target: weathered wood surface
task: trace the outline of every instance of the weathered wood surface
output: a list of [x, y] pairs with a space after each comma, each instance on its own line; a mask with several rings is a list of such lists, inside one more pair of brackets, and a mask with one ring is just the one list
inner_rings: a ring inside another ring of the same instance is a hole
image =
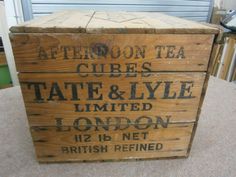
[[218, 29], [206, 25], [191, 21], [158, 13], [131, 12], [104, 12], [82, 11], [75, 11], [71, 10], [69, 11], [60, 12], [52, 15], [41, 18], [24, 23], [17, 26], [11, 27], [10, 31], [16, 33], [22, 33], [26, 32], [31, 33], [49, 33], [47, 32], [58, 33], [64, 32], [71, 33], [81, 33], [85, 32], [90, 33], [108, 33], [112, 34], [129, 33], [129, 34], [134, 33], [165, 33], [169, 34], [172, 33], [179, 34], [188, 33], [192, 34], [213, 33], [217, 33]]
[[190, 139], [193, 127], [193, 123], [187, 123], [183, 124], [170, 124], [166, 127], [159, 126], [158, 128], [154, 126], [140, 125], [136, 127], [130, 127], [125, 130], [117, 130], [115, 126], [109, 126], [109, 130], [102, 127], [90, 127], [90, 130], [86, 127], [63, 127], [62, 129], [55, 127], [31, 127], [31, 131], [36, 151], [37, 157], [40, 162], [76, 161], [106, 160], [116, 159], [114, 160], [127, 159], [151, 158], [174, 157], [186, 157]]
[[210, 33], [217, 33], [218, 29], [199, 23], [181, 18], [170, 16], [160, 13], [135, 12], [95, 12], [90, 22], [87, 27], [86, 32], [89, 33], [107, 33], [111, 34], [124, 33], [153, 33], [162, 33], [167, 34], [165, 33], [178, 34], [191, 34], [195, 33], [199, 34]]
[[[138, 73], [128, 78], [126, 74], [122, 74], [118, 77], [113, 77], [108, 73], [96, 78], [91, 73], [86, 77], [82, 77], [75, 73], [40, 74], [34, 73], [27, 74], [22, 72], [19, 77], [30, 125], [47, 125], [51, 126], [55, 125], [55, 117], [64, 118], [65, 125], [71, 125], [76, 118], [80, 116], [91, 117], [89, 118], [100, 117], [104, 120], [108, 117], [127, 117], [132, 120], [140, 116], [149, 116], [155, 118], [155, 116], [160, 116], [164, 118], [169, 117], [171, 122], [194, 122], [195, 120], [203, 84], [205, 78], [205, 74], [200, 72], [192, 73], [171, 73], [166, 72], [162, 73], [148, 73], [149, 77], [142, 77], [142, 74]], [[112, 123], [116, 120], [111, 119]]]
[[46, 32], [53, 32], [51, 33], [60, 32], [67, 32], [82, 33], [86, 32], [86, 27], [94, 13], [94, 11], [63, 11], [61, 12], [53, 13], [52, 15], [44, 16], [40, 18], [25, 22], [18, 25], [10, 28], [10, 31], [14, 33], [24, 33], [39, 32], [37, 33]]
[[214, 35], [206, 35], [202, 34], [196, 35], [190, 35], [156, 34], [142, 34], [138, 35], [132, 34], [127, 35], [123, 34], [109, 35], [103, 34], [99, 35], [83, 34], [12, 34], [11, 39], [18, 72], [60, 72], [101, 73], [122, 72], [126, 73], [131, 72], [145, 72], [168, 71], [206, 71], [211, 51], [211, 47]]
[[6, 55], [5, 57], [5, 52], [0, 52], [0, 67], [2, 65], [6, 65], [7, 64]]
[[213, 27], [157, 13], [115, 12], [90, 12], [67, 11], [58, 13], [38, 19], [11, 28], [11, 40], [22, 91], [37, 156], [40, 162], [53, 162], [107, 160], [136, 159], [174, 157], [187, 157], [190, 151], [208, 81], [212, 60], [209, 62], [214, 38], [219, 29]]

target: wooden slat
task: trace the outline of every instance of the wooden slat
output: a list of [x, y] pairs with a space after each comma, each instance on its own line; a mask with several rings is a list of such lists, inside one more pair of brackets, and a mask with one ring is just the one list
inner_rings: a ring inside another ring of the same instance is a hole
[[226, 80], [227, 78], [227, 77], [229, 70], [230, 65], [233, 58], [232, 59], [235, 48], [236, 40], [236, 39], [229, 37], [228, 41], [226, 42], [228, 42], [228, 46], [226, 50], [226, 55], [224, 56], [224, 60], [222, 64], [223, 65], [220, 72], [219, 78]]
[[223, 47], [225, 47], [221, 44], [215, 44], [213, 49], [212, 54], [214, 57], [213, 56], [213, 60], [212, 64], [213, 62], [213, 67], [211, 73], [211, 75], [216, 76], [219, 66], [220, 60], [222, 55]]
[[4, 52], [0, 52], [0, 65], [6, 65], [7, 63], [6, 57]]
[[[28, 74], [20, 73], [19, 78], [21, 83], [21, 87], [30, 124], [34, 126], [55, 126], [55, 118], [63, 118], [64, 125], [70, 126], [76, 118], [84, 116], [93, 119], [99, 116], [102, 120], [106, 120], [111, 116], [111, 125], [116, 121], [114, 117], [126, 117], [132, 121], [141, 116], [148, 116], [155, 120], [158, 116], [166, 120], [169, 116], [170, 122], [195, 122], [197, 111], [203, 84], [205, 77], [205, 73], [166, 73], [151, 73], [148, 77], [144, 77], [140, 74], [128, 78], [126, 74], [122, 74], [118, 77], [113, 77], [109, 74], [104, 74], [100, 77], [96, 77], [89, 73], [87, 77], [82, 77], [76, 74], [68, 74], [64, 73], [52, 74], [42, 74], [32, 73]], [[66, 83], [77, 83], [77, 90], [73, 92], [70, 84], [66, 86]], [[117, 86], [121, 97], [112, 92]], [[106, 109], [99, 110], [94, 104], [98, 104], [101, 108], [105, 104]], [[127, 103], [126, 109], [122, 109], [118, 104]], [[149, 90], [147, 85], [153, 89], [156, 87], [154, 94]], [[90, 104], [91, 109], [86, 111], [86, 104]], [[39, 87], [40, 91], [38, 93], [36, 83], [40, 83]], [[139, 108], [132, 108], [132, 104], [135, 104]], [[60, 97], [52, 94], [57, 94], [61, 91]], [[181, 89], [185, 96], [181, 97]], [[146, 109], [142, 106], [146, 102]], [[113, 103], [116, 108], [111, 108]], [[57, 86], [59, 90], [54, 90]], [[91, 84], [96, 83], [92, 87]], [[183, 83], [186, 83], [185, 87]], [[93, 92], [91, 89], [95, 89]]]
[[235, 69], [232, 77], [232, 81], [235, 81], [236, 79], [236, 69]]
[[163, 33], [167, 34], [172, 33], [180, 34], [187, 33], [198, 33], [196, 34], [203, 33], [218, 33], [218, 29], [207, 26], [199, 23], [186, 20], [175, 17], [170, 16], [159, 13], [125, 12], [102, 12], [80, 11], [69, 10], [69, 11], [60, 12], [48, 17], [41, 18], [10, 28], [11, 32], [17, 33], [21, 32], [42, 33], [54, 32], [59, 33], [63, 32], [72, 33], [84, 32], [91, 33], [108, 33], [112, 34], [117, 33]]
[[199, 23], [167, 15], [161, 13], [129, 12], [96, 12], [87, 27], [87, 33], [108, 33], [112, 34], [117, 33], [173, 33], [179, 34], [178, 33], [184, 34], [193, 33], [216, 33], [217, 31], [216, 29]]
[[[77, 161], [106, 160], [139, 159], [171, 157], [186, 157], [193, 126], [192, 122], [187, 124], [171, 124], [164, 128], [159, 128], [155, 129], [153, 125], [144, 129], [140, 130], [134, 127], [130, 127], [125, 130], [117, 130], [112, 126], [109, 127], [108, 131], [100, 127], [92, 127], [85, 131], [79, 131], [87, 128], [85, 127], [77, 127], [77, 129], [72, 127], [63, 127], [63, 130], [60, 130], [55, 127], [31, 127], [31, 131], [36, 151], [37, 157], [40, 162]], [[103, 139], [104, 135], [109, 138]], [[84, 142], [86, 138], [88, 142]]]
[[38, 33], [39, 32], [68, 32], [83, 33], [86, 31], [86, 27], [87, 25], [94, 13], [93, 11], [64, 11], [62, 12], [58, 12], [51, 15], [46, 16], [20, 24], [18, 26], [14, 26], [10, 28], [10, 31], [14, 33], [22, 33], [26, 32], [27, 33], [34, 32]]
[[[94, 72], [93, 68], [96, 67], [98, 72], [112, 72], [112, 67], [117, 68], [118, 64], [121, 72], [140, 72], [173, 71], [206, 71], [211, 50], [211, 46], [213, 41], [213, 35], [184, 35], [162, 34], [154, 35], [142, 34], [138, 35], [132, 34], [122, 34], [108, 35], [104, 34], [100, 35], [82, 34], [13, 34], [11, 38], [17, 69], [20, 72], [87, 72], [89, 73]], [[100, 69], [104, 66], [103, 70]]]

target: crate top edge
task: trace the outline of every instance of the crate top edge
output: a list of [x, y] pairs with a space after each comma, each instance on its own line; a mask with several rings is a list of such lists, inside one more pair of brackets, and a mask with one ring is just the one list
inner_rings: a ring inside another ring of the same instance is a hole
[[174, 34], [215, 34], [219, 33], [219, 29], [216, 27], [206, 23], [200, 23], [155, 12], [121, 12], [89, 11], [81, 11], [72, 10], [68, 11], [63, 11], [52, 14], [28, 21], [12, 27], [9, 29], [13, 33], [74, 33], [109, 34]]

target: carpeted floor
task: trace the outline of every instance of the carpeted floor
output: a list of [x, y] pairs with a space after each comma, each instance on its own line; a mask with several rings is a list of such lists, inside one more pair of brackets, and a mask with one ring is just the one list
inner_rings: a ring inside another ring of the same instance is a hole
[[34, 151], [29, 132], [27, 122], [23, 101], [19, 87], [0, 90], [0, 177], [88, 177], [100, 176], [103, 177], [126, 177], [124, 176], [143, 177], [157, 176], [164, 177], [236, 177], [236, 85], [219, 79], [211, 78], [202, 111], [196, 135], [194, 141], [189, 159], [167, 160], [156, 160], [133, 162], [117, 162], [95, 163], [74, 163], [52, 164], [38, 164], [34, 155]]

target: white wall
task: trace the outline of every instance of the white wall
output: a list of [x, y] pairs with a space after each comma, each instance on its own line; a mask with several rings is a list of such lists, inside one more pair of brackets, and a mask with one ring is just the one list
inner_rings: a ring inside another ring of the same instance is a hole
[[6, 17], [7, 19], [8, 27], [10, 27], [17, 24], [21, 22], [23, 22], [23, 16], [21, 4], [21, 0], [6, 0], [4, 1], [5, 7]]

